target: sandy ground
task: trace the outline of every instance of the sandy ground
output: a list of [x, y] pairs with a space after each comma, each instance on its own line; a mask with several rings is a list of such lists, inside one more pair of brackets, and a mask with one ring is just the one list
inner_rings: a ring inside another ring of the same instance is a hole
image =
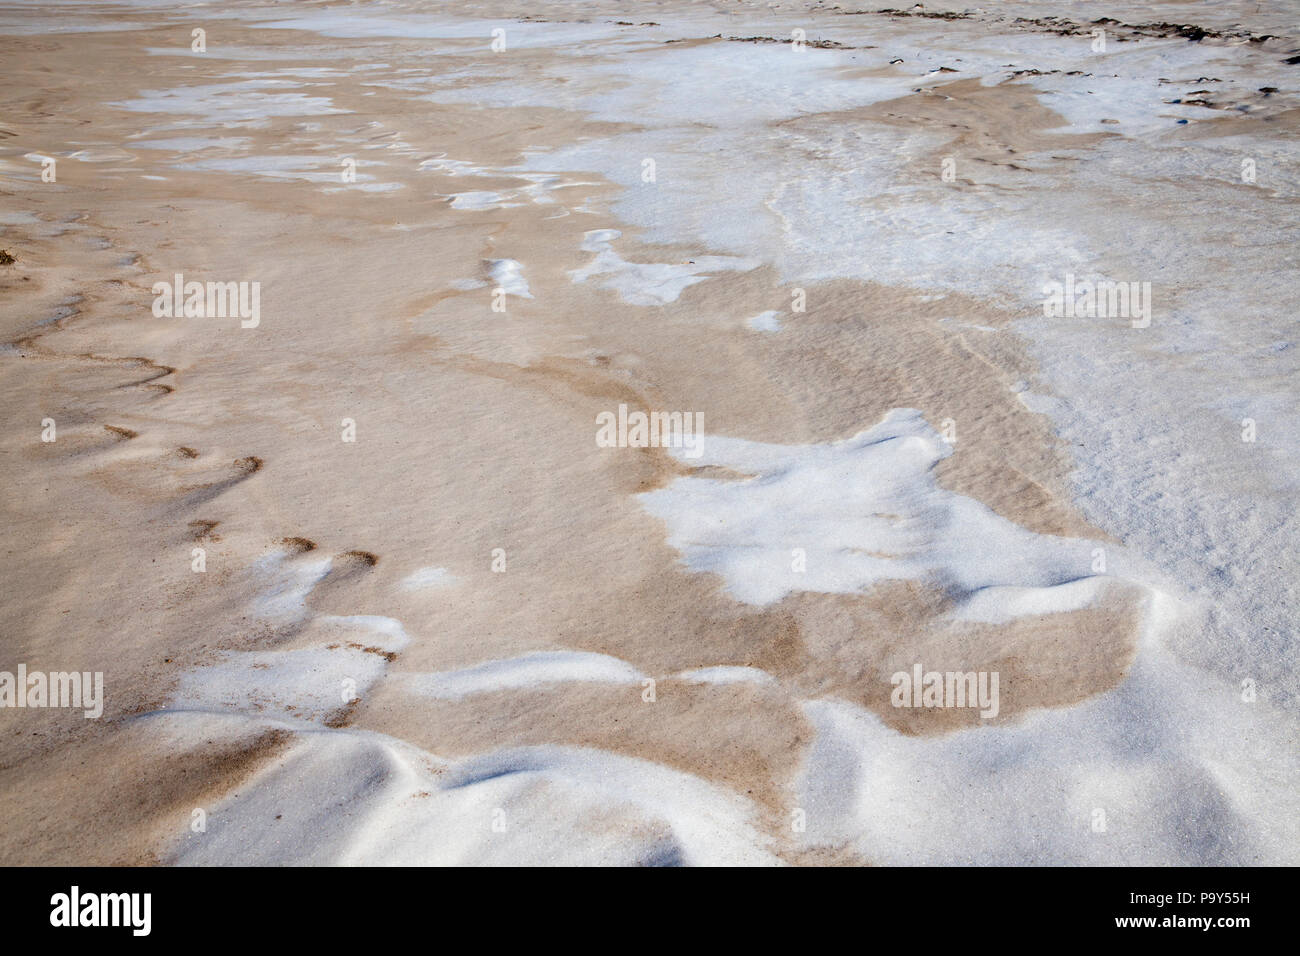
[[[1116, 571], [1082, 606], [970, 621], [943, 576], [907, 576], [833, 590], [799, 587], [766, 604], [738, 599], [723, 575], [693, 567], [640, 496], [686, 480], [755, 481], [741, 469], [650, 449], [595, 447], [595, 416], [619, 408], [699, 412], [707, 433], [790, 447], [844, 441], [901, 407], [956, 426], [959, 438], [933, 470], [934, 493], [972, 500], [1029, 535], [1121, 550], [1123, 537], [1078, 506], [1070, 481], [1076, 453], [1016, 383], [1054, 394], [1015, 323], [1024, 312], [987, 295], [857, 278], [791, 277], [776, 259], [707, 269], [673, 300], [639, 305], [608, 284], [573, 277], [592, 262], [589, 233], [616, 229], [622, 261], [686, 266], [730, 253], [690, 239], [665, 244], [613, 211], [626, 186], [577, 163], [539, 186], [519, 170], [528, 156], [639, 132], [635, 111], [618, 120], [571, 103], [622, 87], [610, 73], [556, 77], [545, 43], [494, 56], [477, 26], [451, 40], [259, 28], [256, 3], [208, 20], [183, 10], [104, 4], [69, 9], [66, 33], [33, 7], [2, 8], [0, 110], [4, 247], [17, 260], [0, 268], [0, 386], [3, 390], [3, 668], [103, 671], [107, 705], [99, 721], [62, 708], [0, 714], [0, 860], [6, 863], [343, 862], [389, 857], [355, 834], [315, 846], [304, 832], [320, 794], [373, 771], [340, 755], [302, 764], [298, 793], [282, 774], [311, 747], [365, 746], [428, 755], [428, 783], [402, 778], [404, 808], [474, 759], [501, 752], [627, 756], [704, 782], [748, 827], [735, 839], [773, 862], [879, 862], [870, 847], [842, 835], [807, 842], [791, 824], [816, 729], [805, 702], [837, 701], [874, 716], [892, 734], [925, 741], [1081, 704], [1121, 686], [1153, 621], [1152, 579]], [[899, 129], [919, 137], [909, 160], [936, 184], [943, 156], [962, 156], [959, 183], [993, 204], [1024, 164], [1069, 186], [1068, 170], [1111, 134], [1071, 130], [1023, 79], [932, 75], [886, 99], [770, 121], [787, 143], [819, 143], [846, 129]], [[522, 785], [519, 812], [498, 795], [430, 817], [430, 832], [482, 830], [481, 838], [402, 847], [415, 862], [702, 862], [669, 813], [620, 797], [579, 804], [577, 829], [530, 800], [544, 775]], [[678, 39], [703, 51], [760, 48], [724, 37], [777, 34], [757, 6], [639, 4], [633, 17], [611, 2], [584, 11], [581, 25], [634, 34], [616, 59]], [[428, 676], [554, 650], [606, 656], [628, 666], [626, 679], [505, 680], [459, 697], [428, 692]], [[1000, 672], [1000, 714], [891, 707], [890, 675], [920, 661], [929, 669]], [[261, 283], [260, 325], [241, 329], [238, 317], [155, 318], [151, 287], [174, 276]], [[855, 16], [865, 46], [914, 45], [947, 20]], [[410, 809], [368, 810], [370, 790], [320, 811], [394, 827]], [[493, 311], [494, 261], [520, 262], [528, 293]], [[475, 98], [483, 80], [531, 85], [535, 96], [517, 106]], [[493, 844], [490, 813], [503, 806], [534, 841]], [[1256, 136], [1294, 130], [1295, 109], [1263, 102]], [[765, 679], [716, 684], [681, 675], [712, 667], [750, 667]], [[523, 10], [458, 4], [455, 16], [513, 23]], [[767, 309], [786, 312], [779, 333], [755, 332], [746, 322]], [[864, 84], [893, 70], [874, 62], [837, 71]], [[280, 658], [230, 655], [308, 653], [277, 686]], [[1261, 62], [1281, 63], [1285, 39], [1255, 42]], [[344, 18], [370, 15], [361, 4], [310, 4]], [[1016, 36], [1059, 37], [1051, 24], [1015, 26]], [[207, 53], [189, 51], [191, 25], [207, 28]], [[57, 181], [41, 182], [40, 156], [57, 156]], [[529, 8], [535, 20], [563, 21], [563, 8]], [[431, 103], [429, 76], [459, 96]], [[340, 176], [344, 158], [359, 159], [355, 183]], [[807, 311], [788, 314], [795, 288], [806, 294]], [[184, 138], [229, 139], [195, 152]], [[195, 810], [224, 827], [194, 830]], [[43, 419], [56, 422], [57, 440], [41, 441]]]

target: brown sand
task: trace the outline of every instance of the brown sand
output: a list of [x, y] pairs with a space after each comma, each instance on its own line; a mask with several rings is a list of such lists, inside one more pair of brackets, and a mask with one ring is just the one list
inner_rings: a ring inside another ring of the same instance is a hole
[[[1136, 632], [1132, 595], [1118, 592], [1106, 607], [991, 629], [945, 623], [943, 598], [904, 581], [855, 596], [800, 594], [766, 610], [737, 604], [713, 576], [690, 573], [633, 496], [690, 470], [657, 451], [595, 453], [594, 415], [617, 406], [701, 410], [711, 433], [793, 443], [843, 439], [900, 406], [960, 422], [961, 448], [938, 469], [942, 484], [1039, 533], [1105, 538], [1076, 513], [1063, 489], [1070, 460], [1048, 430], [1007, 388], [1034, 371], [1012, 337], [965, 332], [942, 317], [1002, 328], [1010, 318], [983, 302], [847, 281], [808, 287], [808, 314], [779, 337], [747, 334], [744, 318], [790, 300], [769, 269], [721, 274], [659, 310], [627, 305], [613, 292], [567, 279], [591, 257], [579, 250], [583, 229], [624, 228], [620, 253], [633, 261], [677, 262], [709, 250], [637, 245], [634, 232], [608, 216], [553, 217], [554, 206], [529, 205], [464, 214], [436, 194], [520, 185], [509, 177], [462, 182], [417, 168], [415, 158], [443, 154], [493, 168], [516, 162], [523, 150], [607, 134], [612, 128], [563, 111], [438, 106], [341, 76], [328, 93], [347, 114], [279, 118], [249, 135], [258, 149], [335, 154], [399, 133], [416, 155], [383, 167], [399, 193], [325, 192], [312, 184], [176, 169], [168, 152], [131, 148], [133, 134], [173, 119], [114, 108], [141, 90], [207, 83], [236, 69], [267, 69], [266, 62], [141, 56], [142, 47], [176, 45], [176, 28], [1, 39], [3, 140], [9, 157], [90, 143], [113, 161], [60, 163], [58, 184], [6, 182], [4, 204], [38, 218], [4, 234], [16, 264], [0, 269], [0, 336], [14, 348], [3, 361], [4, 570], [5, 665], [105, 671], [109, 705], [99, 722], [51, 709], [0, 722], [0, 863], [109, 863], [154, 860], [196, 806], [234, 788], [280, 738], [212, 742], [210, 750], [163, 754], [131, 716], [167, 704], [179, 673], [229, 649], [303, 646], [319, 640], [313, 614], [382, 614], [400, 619], [415, 641], [389, 665], [389, 677], [340, 719], [452, 757], [519, 743], [571, 743], [633, 754], [684, 769], [756, 800], [775, 833], [809, 733], [794, 700], [832, 694], [869, 706], [906, 733], [943, 733], [971, 715], [892, 712], [887, 674], [921, 655], [936, 667], [1004, 669], [1003, 722], [1030, 708], [1069, 704], [1114, 685], [1126, 669]], [[1052, 149], [1062, 138], [1041, 132], [1057, 121], [1021, 87], [959, 84], [845, 116], [811, 116], [798, 121], [943, 125], [991, 164]], [[409, 694], [398, 679], [551, 647], [609, 653], [661, 678], [655, 705], [643, 704], [639, 689], [566, 685], [437, 703]], [[260, 280], [263, 324], [243, 331], [235, 320], [157, 320], [149, 313], [151, 283], [178, 273]], [[286, 540], [294, 561], [334, 554], [335, 570], [312, 591], [305, 621], [274, 627], [246, 613], [266, 583], [248, 569]], [[254, 50], [289, 42], [353, 61], [413, 62], [418, 41], [345, 41], [229, 24], [221, 42]], [[501, 256], [524, 261], [533, 297], [491, 312], [488, 289], [454, 290]], [[670, 679], [680, 669], [729, 664], [763, 667], [779, 679], [777, 688], [709, 687]], [[410, 593], [397, 585], [413, 568], [444, 565], [460, 582], [449, 590]], [[616, 188], [599, 182], [572, 190], [597, 209]], [[206, 547], [207, 573], [189, 570], [195, 542]], [[508, 573], [491, 573], [492, 549], [506, 549]], [[340, 442], [341, 419], [356, 420], [357, 443]], [[43, 418], [57, 421], [57, 443], [39, 441]]]

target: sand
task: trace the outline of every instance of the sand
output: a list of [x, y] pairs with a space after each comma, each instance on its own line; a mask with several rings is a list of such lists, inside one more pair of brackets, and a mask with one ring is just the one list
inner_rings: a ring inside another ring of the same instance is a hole
[[[187, 8], [105, 3], [0, 7], [0, 243], [17, 261], [0, 268], [0, 388], [4, 388], [3, 669], [103, 671], [104, 717], [59, 708], [0, 710], [0, 861], [7, 863], [494, 863], [1295, 862], [1295, 663], [1276, 642], [1228, 652], [1217, 617], [1251, 620], [1251, 593], [1294, 633], [1293, 594], [1274, 585], [1198, 586], [1180, 568], [1180, 521], [1149, 524], [1096, 489], [1098, 468], [1121, 484], [1180, 469], [1178, 447], [1130, 448], [1080, 420], [1141, 419], [1057, 365], [1112, 348], [1181, 386], [1188, 357], [1154, 336], [1080, 345], [1079, 332], [1039, 329], [1042, 269], [1146, 279], [1112, 229], [1074, 211], [1127, 202], [1230, 270], [1295, 277], [1285, 240], [1224, 245], [1190, 226], [1125, 163], [1153, 142], [1145, 124], [1191, 114], [1189, 143], [1244, 142], [1270, 183], [1273, 229], [1296, 225], [1295, 187], [1269, 178], [1269, 157], [1295, 157], [1288, 28], [1271, 13], [1217, 12], [1197, 43], [1151, 22], [1187, 20], [1181, 4], [1157, 16], [1101, 3], [1093, 16], [1113, 16], [1110, 105], [1142, 101], [1116, 127], [1080, 121], [1068, 70], [1089, 54], [1087, 25], [1062, 29], [1045, 2], [959, 20], [744, 3], [670, 3], [423, 5]], [[1001, 674], [999, 713], [893, 707], [890, 676], [913, 667]], [[619, 408], [700, 414], [706, 451], [596, 446], [596, 417]], [[232, 316], [157, 318], [154, 284], [184, 278], [260, 284], [257, 327]], [[1179, 486], [1191, 510], [1228, 485], [1262, 509], [1285, 509], [1289, 479], [1229, 448]], [[1148, 106], [1134, 90], [1197, 72], [1201, 57], [1221, 57], [1219, 105]], [[1273, 368], [1239, 393], [1268, 429], [1295, 400], [1294, 379]], [[1228, 554], [1278, 534], [1275, 580], [1295, 579], [1293, 526], [1213, 539]], [[1246, 186], [1154, 170], [1194, 207]], [[841, 450], [900, 411], [916, 416], [881, 444]], [[785, 42], [796, 24], [836, 44], [793, 53]], [[1211, 402], [1187, 432], [1239, 427]], [[1285, 311], [1261, 292], [1259, 340]], [[1283, 459], [1295, 434], [1275, 426], [1264, 444]], [[1268, 687], [1244, 707], [1235, 686], [1252, 675]], [[1097, 806], [1110, 808], [1111, 830], [1089, 833]], [[1185, 276], [1176, 293], [1197, 302], [1205, 289]], [[963, 783], [919, 783], [936, 766]], [[1165, 306], [1161, 328], [1193, 321]], [[786, 566], [797, 549], [813, 573]]]

